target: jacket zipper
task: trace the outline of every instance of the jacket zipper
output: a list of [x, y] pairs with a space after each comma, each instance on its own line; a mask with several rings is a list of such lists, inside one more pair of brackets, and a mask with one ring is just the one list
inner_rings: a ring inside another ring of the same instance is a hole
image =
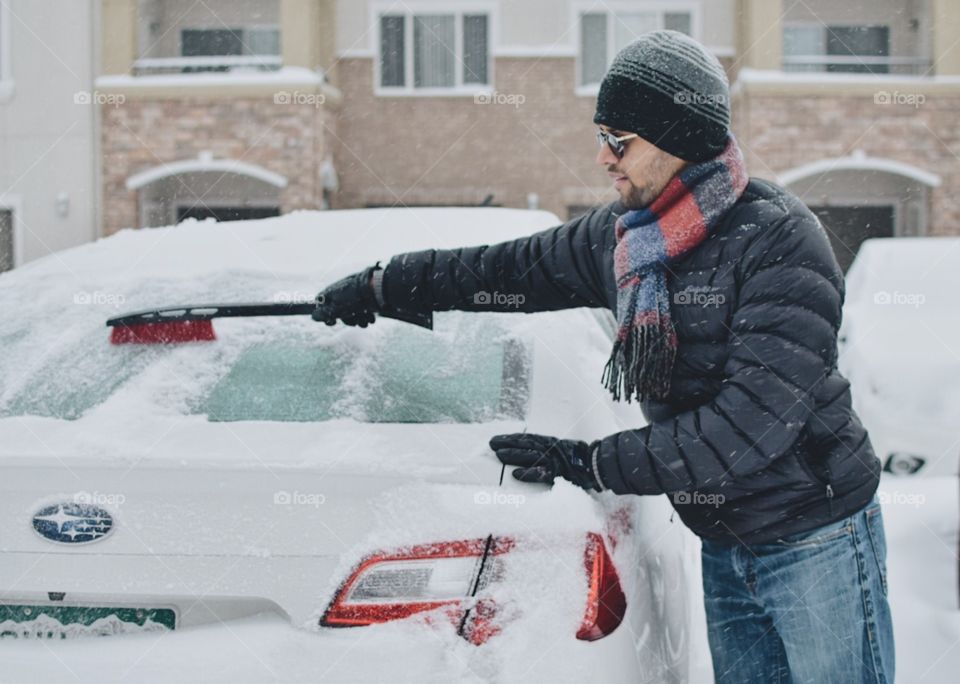
[[833, 512], [833, 502], [834, 492], [831, 484], [826, 484], [826, 496], [828, 500], [830, 514], [832, 518]]

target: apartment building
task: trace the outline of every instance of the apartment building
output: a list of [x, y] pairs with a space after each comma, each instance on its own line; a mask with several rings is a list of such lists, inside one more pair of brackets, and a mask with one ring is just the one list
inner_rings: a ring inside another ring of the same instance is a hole
[[407, 205], [491, 205], [546, 208], [565, 218], [613, 197], [604, 169], [596, 166], [593, 115], [598, 84], [614, 52], [644, 31], [668, 27], [690, 33], [717, 55], [731, 76], [734, 126], [753, 175], [778, 180], [799, 194], [821, 217], [845, 266], [864, 237], [960, 233], [958, 142], [955, 121], [960, 101], [960, 4], [949, 0], [873, 0], [866, 4], [824, 0], [416, 0], [101, 0], [102, 71], [96, 91], [124, 104], [101, 105], [104, 233], [130, 226], [161, 225], [188, 217], [244, 218], [308, 208]]
[[95, 133], [98, 105], [91, 93], [95, 71], [94, 48], [95, 2], [88, 0], [66, 3], [32, 0], [3, 0], [0, 4], [0, 273], [30, 260], [96, 238], [98, 229], [97, 201], [98, 158]]

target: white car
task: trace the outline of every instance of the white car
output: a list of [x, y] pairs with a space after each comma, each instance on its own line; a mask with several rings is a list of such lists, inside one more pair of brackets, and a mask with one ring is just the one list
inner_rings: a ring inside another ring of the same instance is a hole
[[942, 237], [872, 239], [864, 242], [846, 278], [847, 290], [841, 334], [840, 369], [851, 382], [855, 409], [868, 429], [872, 443], [885, 471], [894, 475], [957, 475], [960, 462], [960, 429], [957, 418], [960, 413], [960, 317], [956, 299], [960, 284], [960, 239]]
[[323, 285], [399, 251], [500, 242], [559, 224], [549, 213], [498, 209], [389, 209], [295, 214], [252, 222], [187, 222], [176, 227], [131, 231], [45, 258], [0, 276], [0, 638], [3, 681], [492, 681], [689, 681], [705, 658], [698, 541], [673, 515], [667, 498], [590, 495], [561, 480], [552, 488], [514, 482], [487, 446], [491, 435], [524, 431], [588, 440], [643, 424], [638, 407], [613, 403], [599, 381], [612, 340], [610, 312], [579, 309], [545, 314], [436, 312], [434, 331], [383, 318], [367, 329], [320, 325], [306, 317], [217, 319], [216, 340], [174, 344], [110, 344], [105, 320], [130, 310], [210, 302], [309, 301]]

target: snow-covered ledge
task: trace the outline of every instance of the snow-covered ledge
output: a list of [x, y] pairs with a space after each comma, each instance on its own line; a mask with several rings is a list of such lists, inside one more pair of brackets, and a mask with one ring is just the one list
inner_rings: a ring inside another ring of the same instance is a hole
[[248, 71], [236, 70], [228, 72], [205, 72], [178, 74], [132, 75], [128, 74], [99, 76], [95, 81], [95, 89], [100, 93], [121, 94], [130, 97], [181, 97], [186, 95], [229, 96], [275, 94], [281, 91], [293, 90], [304, 93], [322, 94], [327, 102], [338, 104], [342, 97], [339, 89], [327, 83], [322, 73], [302, 67], [287, 66], [274, 71], [252, 70]]
[[731, 96], [753, 93], [794, 95], [880, 95], [884, 93], [923, 94], [960, 94], [960, 76], [949, 75], [918, 76], [883, 74], [837, 73], [817, 72], [790, 72], [744, 68], [737, 73], [737, 79], [731, 88]]

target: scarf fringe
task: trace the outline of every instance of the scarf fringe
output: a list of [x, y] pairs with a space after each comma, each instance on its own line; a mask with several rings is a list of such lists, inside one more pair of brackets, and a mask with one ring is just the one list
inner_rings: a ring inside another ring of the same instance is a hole
[[629, 404], [634, 397], [640, 402], [650, 399], [664, 399], [670, 391], [672, 369], [676, 354], [675, 331], [670, 320], [661, 318], [658, 324], [651, 324], [629, 327], [624, 339], [616, 339], [610, 358], [604, 368], [601, 381], [612, 394], [614, 401], [620, 401], [622, 395]]

